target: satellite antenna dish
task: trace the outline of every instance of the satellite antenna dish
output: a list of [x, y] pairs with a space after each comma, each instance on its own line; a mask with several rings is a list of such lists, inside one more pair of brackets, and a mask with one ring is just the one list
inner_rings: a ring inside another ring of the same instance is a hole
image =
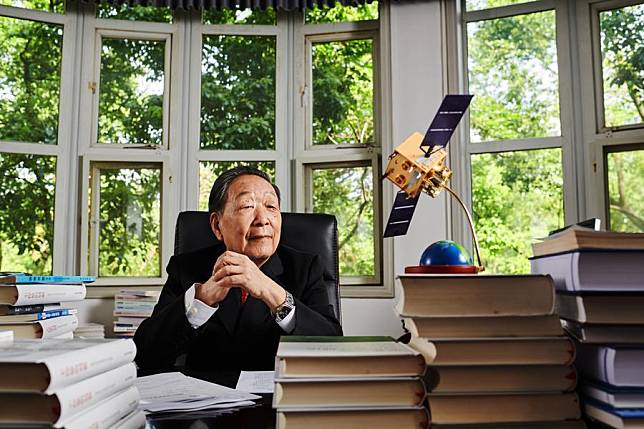
[[453, 172], [445, 164], [447, 154], [446, 147], [455, 129], [469, 106], [473, 95], [464, 95], [446, 95], [428, 129], [424, 136], [416, 132], [399, 145], [389, 157], [388, 164], [383, 178], [387, 178], [400, 189], [396, 196], [384, 233], [384, 238], [405, 235], [407, 232], [419, 198], [423, 192], [434, 198], [444, 189], [456, 199], [466, 214], [474, 242], [478, 266], [471, 266], [470, 272], [478, 272], [483, 270], [481, 262], [478, 242], [470, 213], [460, 198], [446, 185]]

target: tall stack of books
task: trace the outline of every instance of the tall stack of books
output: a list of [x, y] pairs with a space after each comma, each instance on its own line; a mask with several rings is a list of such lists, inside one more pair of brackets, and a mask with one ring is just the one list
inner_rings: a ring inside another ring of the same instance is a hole
[[292, 337], [282, 337], [277, 353], [275, 371], [275, 389], [273, 406], [277, 411], [277, 429], [313, 429], [322, 428], [349, 429], [364, 427], [372, 429], [406, 428], [421, 429], [429, 426], [429, 416], [422, 406], [425, 396], [425, 387], [421, 379], [431, 355], [425, 355], [389, 337]]
[[527, 428], [583, 428], [577, 396], [573, 391], [576, 385], [576, 372], [572, 364], [575, 354], [574, 343], [565, 336], [554, 309], [554, 289], [551, 277], [538, 275], [418, 275], [400, 275], [398, 283], [402, 293], [396, 309], [411, 333], [410, 346], [420, 350], [433, 348], [436, 355], [425, 376], [428, 393], [427, 399], [433, 428], [459, 428], [474, 424], [478, 428], [516, 427]]
[[557, 308], [565, 328], [569, 334], [579, 342], [576, 364], [581, 374], [579, 391], [582, 397], [583, 407], [586, 415], [611, 427], [621, 428], [643, 423], [644, 413], [644, 234], [597, 231], [576, 226], [553, 235], [533, 245], [532, 272], [552, 275], [557, 291]]
[[152, 312], [160, 296], [160, 291], [154, 290], [122, 290], [115, 295], [114, 304], [114, 315], [116, 318], [113, 329], [116, 337], [133, 337], [137, 329], [143, 320], [152, 315]]
[[136, 377], [136, 368], [133, 362], [136, 350], [133, 340], [55, 340], [18, 340], [0, 345], [0, 424], [4, 427], [20, 427], [33, 426], [71, 429], [90, 428], [97, 429], [108, 428], [137, 429], [145, 426], [145, 416], [137, 410], [140, 395], [134, 384]]
[[10, 330], [14, 332], [14, 338], [73, 338], [73, 332], [78, 326], [77, 310], [62, 303], [83, 300], [86, 294], [86, 283], [94, 281], [95, 277], [73, 276], [35, 276], [20, 274], [0, 276], [0, 330]]

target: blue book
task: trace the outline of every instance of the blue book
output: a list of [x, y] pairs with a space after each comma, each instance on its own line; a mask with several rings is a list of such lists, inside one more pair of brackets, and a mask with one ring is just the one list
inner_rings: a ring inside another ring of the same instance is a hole
[[78, 309], [70, 309], [66, 308], [64, 309], [58, 309], [45, 311], [37, 313], [12, 315], [0, 316], [0, 330], [2, 329], [2, 325], [4, 324], [20, 322], [31, 322], [76, 314]]
[[[619, 418], [620, 420], [639, 419], [644, 418], [644, 407], [634, 408], [615, 408], [603, 403], [586, 398], [581, 401], [583, 402], [588, 415], [596, 419], [615, 427], [609, 423], [610, 420], [606, 419], [607, 415], [613, 416], [613, 418]], [[604, 418], [600, 418], [597, 416], [604, 416]]]
[[579, 392], [585, 396], [594, 400], [602, 403], [613, 408], [633, 408], [644, 407], [644, 387], [622, 387], [610, 385], [605, 383], [584, 381], [579, 387]]
[[96, 278], [92, 276], [39, 276], [20, 274], [14, 275], [0, 276], [0, 283], [11, 284], [24, 284], [45, 283], [74, 284], [95, 282]]

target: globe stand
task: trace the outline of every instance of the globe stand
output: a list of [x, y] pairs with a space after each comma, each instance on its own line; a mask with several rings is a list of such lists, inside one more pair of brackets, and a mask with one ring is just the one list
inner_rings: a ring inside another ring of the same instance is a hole
[[451, 265], [425, 265], [407, 266], [404, 270], [406, 274], [477, 274], [485, 269], [484, 268], [481, 262], [479, 245], [472, 218], [469, 211], [457, 194], [450, 189], [447, 185], [443, 184], [443, 188], [453, 197], [454, 197], [465, 212], [470, 230], [473, 239], [474, 247], [477, 259], [478, 265], [469, 265], [465, 264]]

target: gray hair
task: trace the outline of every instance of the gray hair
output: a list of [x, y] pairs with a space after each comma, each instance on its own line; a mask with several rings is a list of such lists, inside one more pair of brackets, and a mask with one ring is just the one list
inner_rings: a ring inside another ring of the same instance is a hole
[[210, 191], [208, 207], [210, 214], [215, 213], [221, 213], [226, 205], [228, 190], [232, 182], [237, 178], [244, 175], [254, 175], [262, 178], [272, 185], [278, 198], [278, 202], [281, 202], [279, 189], [276, 185], [272, 183], [270, 177], [264, 172], [256, 168], [247, 166], [237, 166], [222, 173], [215, 181]]

